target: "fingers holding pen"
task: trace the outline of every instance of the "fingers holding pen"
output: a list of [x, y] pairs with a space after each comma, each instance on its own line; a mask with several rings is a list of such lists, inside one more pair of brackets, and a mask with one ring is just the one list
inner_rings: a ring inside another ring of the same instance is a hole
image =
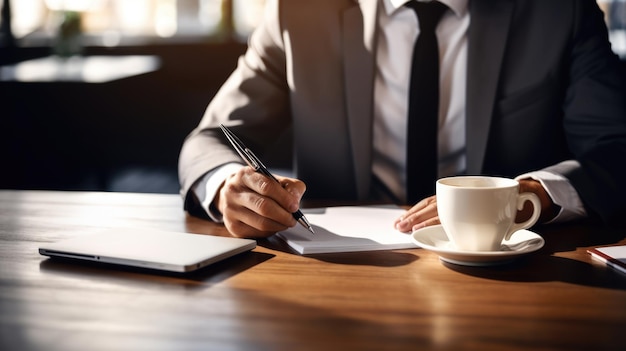
[[244, 167], [236, 173], [227, 178], [219, 192], [218, 209], [223, 215], [225, 225], [231, 234], [242, 237], [266, 237], [295, 225], [296, 222], [291, 213], [297, 211], [299, 201], [302, 195], [303, 183], [299, 181], [289, 181], [289, 191], [285, 190], [281, 185], [274, 180], [259, 173], [248, 167]]

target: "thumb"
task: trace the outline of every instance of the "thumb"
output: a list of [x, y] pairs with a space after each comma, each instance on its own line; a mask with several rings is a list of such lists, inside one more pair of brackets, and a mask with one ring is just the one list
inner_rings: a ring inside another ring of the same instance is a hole
[[283, 188], [292, 195], [296, 197], [299, 201], [303, 195], [306, 190], [306, 186], [304, 182], [298, 179], [280, 176], [276, 176], [280, 183]]

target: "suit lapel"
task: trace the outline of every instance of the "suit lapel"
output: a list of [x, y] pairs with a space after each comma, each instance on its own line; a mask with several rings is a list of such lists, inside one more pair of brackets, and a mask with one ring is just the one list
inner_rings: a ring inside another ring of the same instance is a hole
[[367, 198], [369, 192], [371, 177], [373, 100], [374, 96], [375, 44], [376, 32], [377, 0], [359, 0], [359, 6], [354, 6], [346, 10], [343, 15], [343, 33], [344, 51], [343, 55], [345, 80], [346, 103], [350, 141], [353, 155], [357, 194], [359, 199]]
[[468, 37], [468, 45], [466, 111], [467, 168], [467, 173], [472, 174], [481, 173], [483, 165], [496, 96], [504, 52], [513, 10], [513, 2], [509, 0], [475, 0], [469, 2], [471, 19]]

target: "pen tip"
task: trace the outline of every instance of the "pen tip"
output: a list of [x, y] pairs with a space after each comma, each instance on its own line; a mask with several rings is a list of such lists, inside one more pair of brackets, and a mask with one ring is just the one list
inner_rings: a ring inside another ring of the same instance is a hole
[[310, 223], [302, 214], [300, 218], [298, 218], [298, 222], [305, 228], [313, 234], [315, 234], [314, 230]]

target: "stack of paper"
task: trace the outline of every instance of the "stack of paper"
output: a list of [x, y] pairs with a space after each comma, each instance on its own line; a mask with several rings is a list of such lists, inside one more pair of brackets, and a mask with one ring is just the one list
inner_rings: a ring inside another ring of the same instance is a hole
[[316, 234], [312, 234], [299, 225], [277, 234], [279, 238], [283, 239], [289, 246], [301, 254], [311, 254], [400, 249], [419, 247], [412, 240], [410, 234], [399, 232], [393, 226], [395, 220], [406, 211], [396, 207], [345, 206], [303, 210], [304, 214], [312, 225]]

